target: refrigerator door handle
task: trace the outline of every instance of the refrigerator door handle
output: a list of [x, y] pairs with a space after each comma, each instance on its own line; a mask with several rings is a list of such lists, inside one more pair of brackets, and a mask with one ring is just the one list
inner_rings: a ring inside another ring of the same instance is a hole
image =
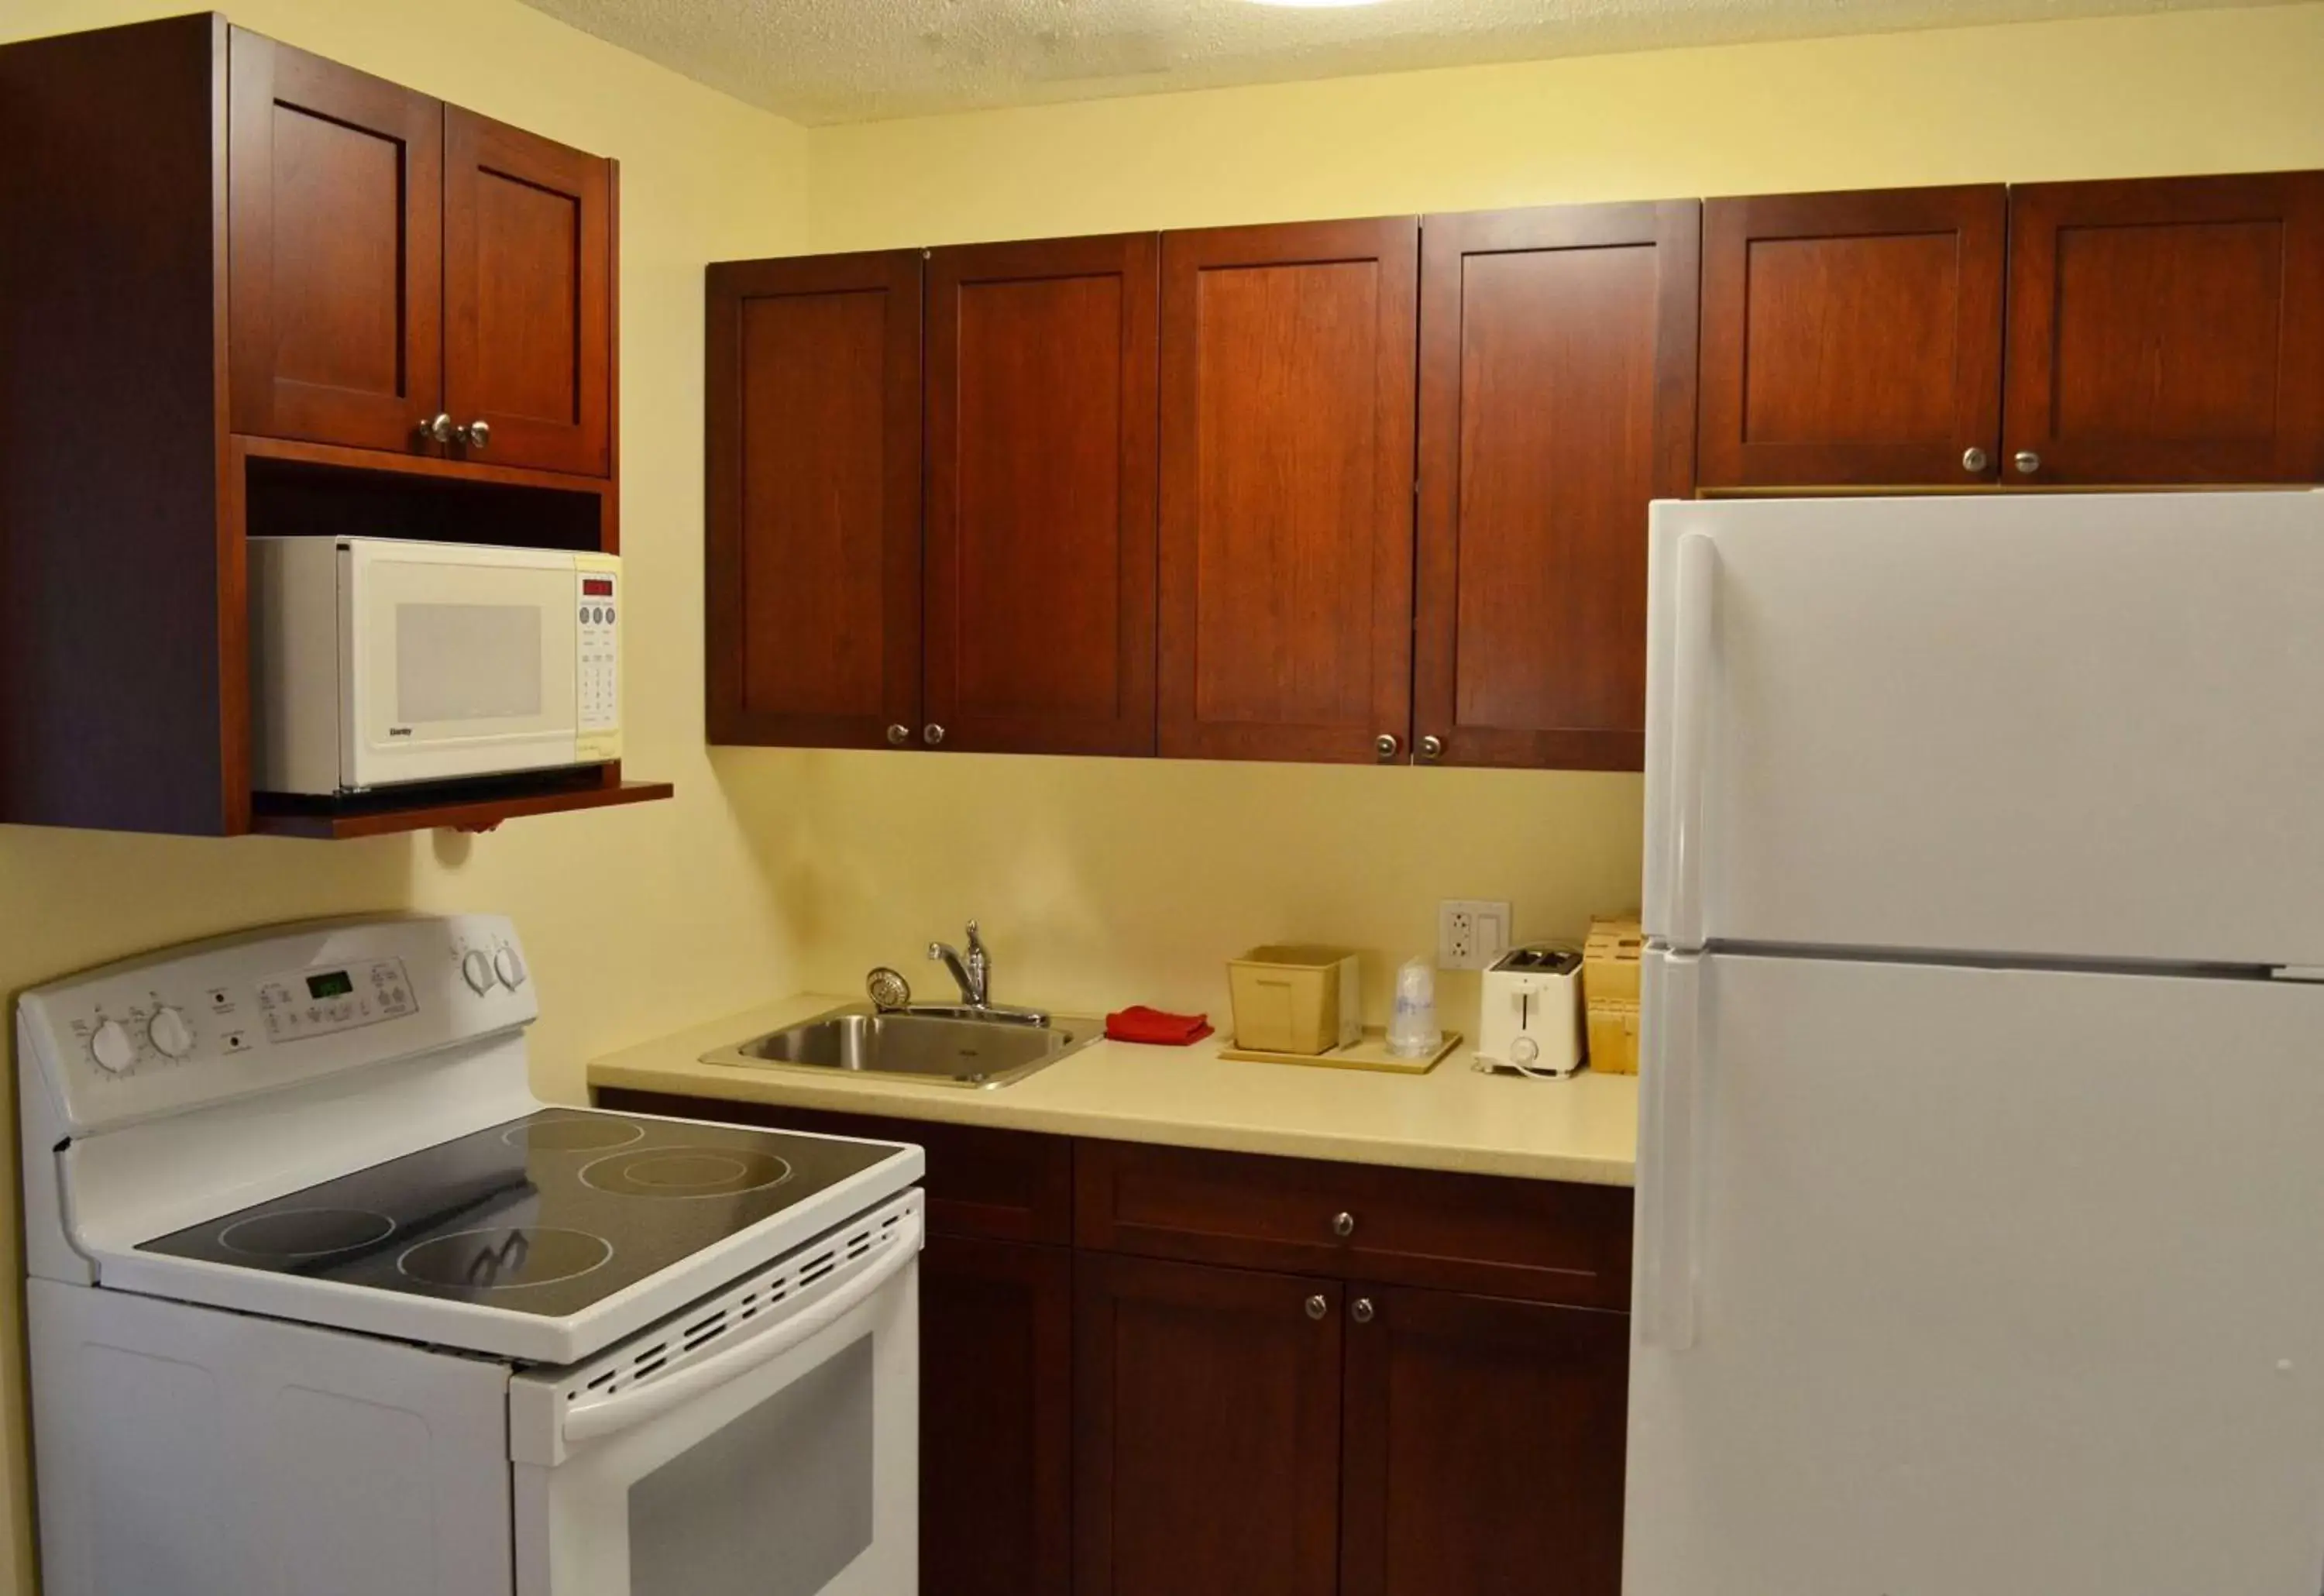
[[1637, 1258], [1633, 1305], [1640, 1342], [1680, 1353], [1695, 1344], [1702, 1171], [1697, 1134], [1701, 1108], [1703, 956], [1698, 954], [1670, 954], [1660, 960], [1653, 1007], [1647, 1019], [1649, 1055], [1642, 1082]]
[[1676, 950], [1700, 949], [1704, 938], [1702, 885], [1703, 835], [1707, 810], [1706, 766], [1711, 729], [1711, 679], [1715, 638], [1718, 549], [1709, 533], [1690, 530], [1677, 540], [1673, 657], [1673, 733], [1671, 770], [1669, 945]]

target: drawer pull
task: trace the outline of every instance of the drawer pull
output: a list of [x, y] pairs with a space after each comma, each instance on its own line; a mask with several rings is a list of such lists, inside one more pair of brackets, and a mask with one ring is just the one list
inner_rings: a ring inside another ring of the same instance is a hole
[[1322, 1321], [1331, 1310], [1328, 1299], [1321, 1293], [1307, 1296], [1305, 1305], [1305, 1315], [1312, 1321]]
[[1334, 1235], [1342, 1240], [1351, 1238], [1354, 1235], [1357, 1226], [1355, 1216], [1351, 1213], [1343, 1211], [1338, 1213], [1332, 1222], [1332, 1229]]

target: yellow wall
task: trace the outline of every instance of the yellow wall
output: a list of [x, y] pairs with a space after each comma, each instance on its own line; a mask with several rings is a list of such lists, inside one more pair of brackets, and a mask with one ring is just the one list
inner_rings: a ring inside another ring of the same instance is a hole
[[[233, 10], [242, 23], [623, 161], [624, 540], [631, 577], [630, 767], [679, 783], [673, 804], [521, 823], [479, 840], [425, 836], [349, 844], [190, 842], [0, 828], [0, 992], [141, 947], [263, 920], [374, 908], [493, 908], [513, 913], [530, 942], [545, 1002], [537, 1044], [543, 1090], [571, 1096], [586, 1056], [800, 986], [851, 988], [875, 961], [941, 984], [918, 951], [973, 912], [988, 919], [1004, 996], [1069, 1004], [1222, 1004], [1220, 961], [1247, 943], [1280, 936], [1343, 937], [1370, 951], [1373, 973], [1430, 944], [1438, 896], [1509, 896], [1523, 934], [1564, 934], [1636, 893], [1639, 789], [1635, 777], [703, 750], [700, 674], [700, 264], [724, 256], [1324, 215], [1801, 187], [2324, 164], [2324, 5], [1628, 57], [1108, 102], [807, 133], [707, 92], [504, 0], [248, 0]], [[0, 39], [183, 10], [140, 0], [0, 0]], [[0, 1379], [0, 1475], [16, 1515], [0, 1557], [0, 1591], [28, 1569], [18, 1386]], [[17, 1359], [16, 1297], [0, 1291], [0, 1368]], [[13, 1175], [0, 1187], [0, 1232], [14, 1247]]]
[[818, 250], [1337, 216], [1856, 186], [2098, 177], [2324, 164], [2324, 6], [2314, 4], [1592, 58], [1091, 102], [812, 131], [810, 233]]
[[[236, 0], [235, 22], [622, 161], [623, 534], [630, 579], [629, 768], [678, 783], [676, 801], [615, 812], [522, 821], [474, 840], [449, 834], [334, 844], [252, 839], [221, 843], [0, 827], [0, 992], [157, 944], [285, 918], [398, 907], [500, 909], [514, 914], [531, 951], [544, 1004], [535, 1046], [544, 1091], [577, 1097], [586, 1056], [797, 985], [794, 948], [768, 879], [701, 743], [701, 265], [710, 258], [798, 250], [804, 244], [804, 138], [799, 130], [503, 0]], [[32, 36], [190, 10], [197, 0], [0, 0], [0, 39]], [[0, 1544], [0, 1591], [32, 1589], [19, 1382], [0, 1378], [7, 1441], [0, 1471], [14, 1518]], [[0, 1183], [0, 1280], [17, 1277], [14, 1158]], [[18, 1292], [0, 1289], [0, 1370], [19, 1368]]]

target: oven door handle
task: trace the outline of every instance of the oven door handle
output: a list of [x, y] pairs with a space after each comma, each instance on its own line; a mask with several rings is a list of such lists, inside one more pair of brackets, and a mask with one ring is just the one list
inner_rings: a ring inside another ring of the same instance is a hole
[[570, 1445], [624, 1431], [658, 1417], [794, 1350], [875, 1296], [916, 1259], [923, 1245], [924, 1222], [918, 1211], [906, 1217], [868, 1267], [831, 1293], [795, 1315], [771, 1322], [768, 1327], [689, 1366], [614, 1396], [568, 1407], [562, 1419], [562, 1438]]

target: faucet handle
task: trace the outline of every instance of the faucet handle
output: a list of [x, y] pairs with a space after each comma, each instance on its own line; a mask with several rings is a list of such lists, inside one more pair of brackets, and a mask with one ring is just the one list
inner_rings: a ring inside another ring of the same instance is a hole
[[982, 952], [982, 948], [979, 921], [973, 919], [967, 923], [966, 931], [967, 946], [972, 952]]

